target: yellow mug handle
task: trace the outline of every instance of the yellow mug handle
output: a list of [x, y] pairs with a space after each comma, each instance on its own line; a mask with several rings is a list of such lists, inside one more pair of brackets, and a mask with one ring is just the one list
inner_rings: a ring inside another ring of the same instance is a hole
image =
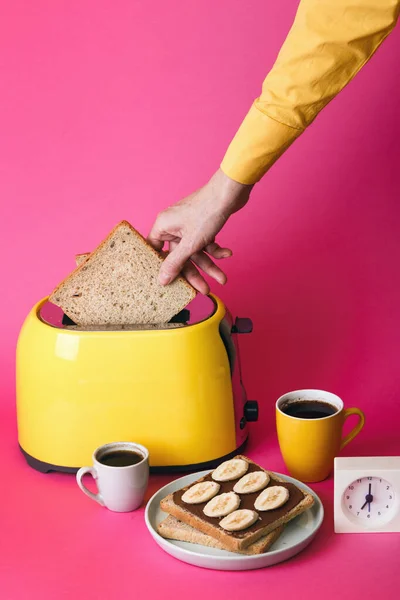
[[340, 450], [344, 448], [349, 442], [353, 440], [363, 427], [365, 423], [365, 415], [360, 409], [356, 408], [350, 408], [344, 410], [343, 415], [344, 413], [344, 422], [350, 415], [356, 415], [359, 417], [359, 421], [355, 427], [345, 436], [341, 442]]

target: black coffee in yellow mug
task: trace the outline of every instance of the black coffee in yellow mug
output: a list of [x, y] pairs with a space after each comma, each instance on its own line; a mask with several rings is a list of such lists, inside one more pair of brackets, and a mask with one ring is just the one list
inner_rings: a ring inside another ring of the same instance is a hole
[[[344, 409], [343, 401], [337, 396], [328, 392], [320, 390], [299, 390], [282, 395], [276, 403], [276, 422], [279, 445], [286, 466], [291, 476], [303, 482], [317, 482], [326, 479], [332, 471], [334, 459], [343, 447], [347, 445], [361, 430], [364, 425], [365, 418], [363, 412], [357, 408]], [[352, 431], [343, 438], [342, 433], [344, 422], [351, 415], [358, 415], [359, 421]]]

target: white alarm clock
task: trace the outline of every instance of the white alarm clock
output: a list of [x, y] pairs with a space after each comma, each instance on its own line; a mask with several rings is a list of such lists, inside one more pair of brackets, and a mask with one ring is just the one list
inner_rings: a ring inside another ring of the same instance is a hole
[[349, 457], [347, 458], [335, 458], [334, 467], [334, 528], [336, 533], [400, 532], [400, 457]]

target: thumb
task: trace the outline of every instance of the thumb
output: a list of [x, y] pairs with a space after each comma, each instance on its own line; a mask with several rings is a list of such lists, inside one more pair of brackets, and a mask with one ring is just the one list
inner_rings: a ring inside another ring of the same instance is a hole
[[162, 285], [166, 285], [172, 282], [177, 277], [192, 254], [192, 248], [182, 240], [168, 255], [162, 264], [159, 275], [159, 280]]

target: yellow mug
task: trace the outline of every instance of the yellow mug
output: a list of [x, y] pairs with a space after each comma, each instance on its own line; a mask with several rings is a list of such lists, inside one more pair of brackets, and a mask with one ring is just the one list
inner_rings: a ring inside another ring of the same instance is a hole
[[[321, 390], [298, 390], [283, 395], [276, 401], [276, 423], [279, 445], [286, 466], [291, 476], [303, 482], [317, 482], [326, 479], [329, 475], [333, 467], [334, 457], [360, 432], [364, 425], [365, 419], [364, 413], [358, 408], [344, 409], [343, 401], [337, 395]], [[284, 409], [294, 402], [319, 401], [331, 405], [336, 411], [332, 414], [321, 418], [301, 418], [285, 414]], [[357, 425], [342, 439], [342, 432], [344, 421], [351, 415], [357, 415], [359, 419]]]

